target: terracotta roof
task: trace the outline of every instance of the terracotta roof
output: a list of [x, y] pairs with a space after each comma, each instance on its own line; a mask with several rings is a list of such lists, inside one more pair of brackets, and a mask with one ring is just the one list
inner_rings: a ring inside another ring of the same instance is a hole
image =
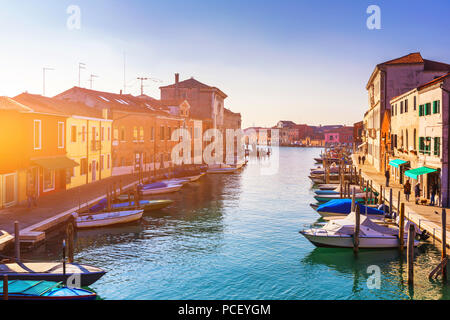
[[192, 77], [192, 78], [169, 85], [165, 86], [161, 86], [160, 89], [171, 88], [186, 88], [190, 89], [197, 88], [199, 89], [214, 90], [218, 92], [224, 97], [226, 98], [227, 96], [225, 93], [216, 87], [210, 86], [200, 82]]
[[28, 112], [32, 111], [32, 109], [8, 97], [2, 96], [0, 98], [0, 110], [13, 111], [23, 111]]
[[425, 61], [424, 60], [421, 55], [420, 52], [415, 52], [402, 57], [387, 61], [380, 64], [378, 65], [385, 65], [404, 64], [411, 64], [422, 63]]
[[[119, 94], [99, 91], [76, 87], [70, 89], [55, 96], [57, 99], [69, 101], [83, 101], [90, 106], [99, 109], [107, 108], [112, 110], [126, 112], [139, 112], [137, 113], [147, 112], [164, 115], [168, 115], [168, 111], [156, 108], [149, 103], [156, 100], [148, 96], [144, 97], [136, 97], [129, 94]], [[90, 97], [89, 101], [85, 100], [84, 97]]]
[[425, 89], [425, 88], [433, 85], [434, 84], [438, 83], [442, 81], [450, 76], [450, 73], [447, 73], [447, 74], [437, 78], [429, 82], [422, 85], [417, 88], [419, 90]]
[[54, 98], [45, 97], [40, 95], [36, 95], [27, 93], [23, 93], [13, 98], [14, 100], [29, 107], [37, 112], [41, 112], [76, 116], [80, 116], [98, 118], [102, 118], [102, 112], [97, 109], [89, 107], [86, 105], [81, 103], [62, 100]]
[[171, 85], [159, 87], [162, 88], [174, 88], [178, 86], [180, 88], [201, 88], [212, 89], [213, 87], [207, 85], [200, 82], [192, 77], [192, 78], [179, 82]]

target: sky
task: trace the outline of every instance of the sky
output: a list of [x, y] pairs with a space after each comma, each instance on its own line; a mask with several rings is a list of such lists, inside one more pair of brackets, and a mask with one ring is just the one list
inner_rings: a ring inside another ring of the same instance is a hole
[[[97, 75], [93, 82], [93, 89], [118, 93], [125, 88], [125, 93], [140, 94], [140, 83], [136, 77], [147, 77], [152, 79], [145, 82], [144, 93], [159, 99], [159, 87], [174, 83], [174, 73], [180, 73], [181, 80], [193, 77], [203, 83], [220, 88], [228, 95], [224, 106], [242, 114], [243, 128], [250, 126], [274, 126], [278, 120], [291, 120], [300, 124], [306, 123], [311, 125], [342, 124], [350, 125], [361, 120], [368, 104], [367, 92], [365, 86], [376, 64], [414, 52], [421, 52], [424, 58], [450, 63], [450, 36], [449, 1], [392, 0], [388, 1], [342, 0], [336, 1], [310, 0], [158, 0], [135, 1], [101, 0], [78, 1], [52, 0], [30, 0], [12, 1], [0, 0], [0, 94], [12, 97], [25, 91], [43, 95], [43, 68], [53, 68], [45, 72], [45, 92], [47, 96], [53, 96], [78, 84], [78, 67], [80, 62], [87, 66], [81, 73], [81, 87], [90, 88], [90, 74]], [[366, 12], [369, 5], [378, 5], [381, 13], [381, 29], [369, 30], [365, 24], [370, 15]], [[67, 23], [73, 13], [66, 10], [75, 4], [80, 10], [80, 28], [68, 28]]]

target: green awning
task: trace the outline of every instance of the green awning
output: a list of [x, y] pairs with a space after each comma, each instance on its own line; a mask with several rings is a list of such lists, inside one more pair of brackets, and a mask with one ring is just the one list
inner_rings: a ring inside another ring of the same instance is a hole
[[389, 162], [389, 165], [394, 167], [399, 168], [399, 166], [400, 166], [407, 163], [408, 161], [403, 160], [399, 159], [394, 159]]
[[57, 170], [71, 168], [79, 166], [79, 164], [73, 160], [72, 160], [65, 156], [61, 156], [57, 157], [51, 157], [32, 159], [31, 161], [35, 164], [46, 169], [51, 170]]
[[438, 171], [435, 169], [430, 168], [426, 167], [420, 167], [418, 168], [406, 171], [405, 174], [407, 176], [416, 180], [418, 179], [418, 176], [434, 172]]

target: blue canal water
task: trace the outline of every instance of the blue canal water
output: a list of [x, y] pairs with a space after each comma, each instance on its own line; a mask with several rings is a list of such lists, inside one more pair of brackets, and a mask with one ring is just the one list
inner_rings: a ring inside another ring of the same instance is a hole
[[[176, 200], [175, 204], [163, 210], [147, 214], [140, 223], [119, 227], [78, 232], [75, 256], [77, 262], [100, 266], [109, 272], [91, 287], [104, 299], [446, 299], [450, 297], [449, 287], [428, 280], [428, 273], [439, 262], [439, 251], [429, 243], [416, 249], [415, 288], [410, 291], [406, 285], [406, 262], [402, 260], [397, 250], [377, 251], [361, 251], [357, 259], [353, 255], [352, 250], [316, 248], [297, 232], [318, 219], [318, 215], [308, 206], [313, 200], [312, 184], [308, 178], [309, 171], [314, 165], [313, 158], [319, 155], [321, 149], [281, 148], [279, 154], [279, 169], [273, 168], [270, 173], [260, 171], [267, 165], [267, 160], [255, 160], [238, 173], [227, 175], [207, 175], [197, 182], [189, 184], [176, 194], [156, 197]], [[49, 258], [58, 258], [60, 238], [45, 245], [36, 255]], [[369, 289], [367, 282], [371, 274], [366, 271], [370, 265], [380, 266], [380, 289]]]

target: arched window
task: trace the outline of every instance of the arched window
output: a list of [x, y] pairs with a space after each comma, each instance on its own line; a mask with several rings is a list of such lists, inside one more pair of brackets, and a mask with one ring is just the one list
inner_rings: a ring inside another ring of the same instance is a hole
[[416, 129], [414, 129], [413, 134], [413, 147], [415, 151], [416, 149]]

